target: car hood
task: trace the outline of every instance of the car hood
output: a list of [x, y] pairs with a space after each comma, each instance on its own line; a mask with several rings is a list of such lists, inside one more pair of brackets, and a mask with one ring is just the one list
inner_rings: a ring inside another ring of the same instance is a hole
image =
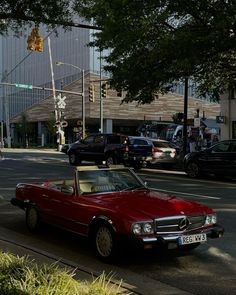
[[108, 194], [97, 195], [96, 202], [99, 202], [99, 205], [105, 209], [111, 210], [120, 215], [121, 216], [128, 216], [134, 220], [139, 219], [152, 219], [169, 216], [178, 215], [196, 215], [201, 214], [212, 213], [212, 210], [206, 206], [190, 201], [178, 198], [172, 195], [162, 193], [157, 191], [149, 190], [143, 190], [141, 191], [123, 192]]

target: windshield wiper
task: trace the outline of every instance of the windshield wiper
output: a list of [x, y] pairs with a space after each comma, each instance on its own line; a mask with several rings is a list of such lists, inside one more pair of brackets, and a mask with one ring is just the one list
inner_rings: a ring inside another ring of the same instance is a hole
[[123, 193], [123, 191], [127, 191], [131, 190], [134, 191], [142, 189], [146, 189], [146, 187], [142, 186], [131, 186], [133, 187], [129, 187], [121, 190]]

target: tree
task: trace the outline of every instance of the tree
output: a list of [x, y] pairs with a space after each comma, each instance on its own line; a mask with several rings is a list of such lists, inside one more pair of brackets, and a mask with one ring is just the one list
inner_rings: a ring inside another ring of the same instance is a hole
[[41, 23], [46, 24], [50, 28], [54, 28], [59, 25], [61, 25], [65, 28], [72, 26], [86, 28], [95, 28], [97, 27], [85, 24], [86, 23], [80, 24], [75, 22], [73, 18], [77, 14], [73, 9], [77, 2], [76, 0], [36, 0], [32, 1], [28, 0], [4, 0], [0, 2], [0, 34], [7, 34], [8, 30], [12, 29], [18, 36], [19, 30], [21, 31], [23, 27], [30, 25], [35, 25], [37, 26]]
[[179, 124], [183, 123], [184, 115], [185, 114], [180, 112], [178, 113], [174, 113], [172, 116], [173, 122], [177, 124]]
[[49, 144], [54, 144], [56, 141], [56, 135], [55, 120], [55, 116], [53, 115], [51, 115], [49, 119], [45, 124], [45, 127], [48, 139]]
[[[236, 31], [236, 4], [235, 0], [125, 0], [37, 0], [33, 1], [19, 0], [0, 1], [0, 33], [6, 33], [8, 28], [17, 31], [27, 24], [36, 25], [43, 23], [54, 28], [56, 25], [100, 28], [95, 32], [96, 39], [90, 45], [97, 46], [100, 50], [109, 49], [110, 54], [105, 57], [106, 65], [105, 70], [109, 71], [112, 77], [111, 84], [115, 89], [122, 89], [126, 91], [125, 102], [136, 101], [140, 103], [149, 103], [157, 97], [157, 93], [169, 91], [174, 84], [187, 77], [196, 81], [200, 95], [209, 95], [213, 99], [218, 99], [220, 93], [230, 88], [235, 88], [236, 78], [236, 59], [235, 55], [236, 41], [235, 35]], [[95, 24], [90, 26], [83, 24], [76, 25], [73, 20], [78, 15]]]
[[23, 147], [28, 147], [31, 140], [34, 136], [34, 132], [32, 122], [31, 124], [28, 120], [27, 114], [26, 113], [22, 113], [21, 115], [21, 119], [20, 123], [16, 124], [16, 129], [21, 140], [23, 144]]
[[88, 20], [93, 20], [102, 30], [95, 33], [95, 39], [91, 45], [97, 46], [100, 50], [111, 48], [110, 53], [105, 59], [107, 64], [104, 68], [112, 74], [111, 85], [117, 89], [122, 88], [128, 92], [124, 100], [128, 102], [134, 100], [140, 103], [149, 103], [155, 99], [156, 93], [169, 91], [174, 83], [187, 77], [195, 80], [198, 86], [199, 95], [209, 95], [213, 99], [218, 99], [220, 93], [235, 85], [236, 77], [236, 59], [235, 55], [236, 41], [235, 35], [236, 31], [236, 0], [178, 0], [174, 1], [166, 0], [159, 1], [155, 0], [85, 0], [77, 2], [76, 11]]

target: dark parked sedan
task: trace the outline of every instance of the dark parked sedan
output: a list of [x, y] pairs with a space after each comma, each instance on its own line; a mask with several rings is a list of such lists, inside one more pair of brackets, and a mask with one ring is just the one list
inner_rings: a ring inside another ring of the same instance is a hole
[[203, 151], [190, 153], [185, 156], [184, 161], [184, 167], [185, 171], [189, 177], [195, 178], [200, 176], [204, 174], [213, 174], [216, 176], [223, 176], [236, 177], [236, 140], [226, 140], [218, 143], [207, 149]]

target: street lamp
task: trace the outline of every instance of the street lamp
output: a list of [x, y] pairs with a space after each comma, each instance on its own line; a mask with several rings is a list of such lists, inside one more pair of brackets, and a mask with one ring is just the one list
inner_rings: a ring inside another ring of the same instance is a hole
[[78, 94], [81, 95], [82, 99], [82, 138], [85, 138], [85, 99], [84, 82], [84, 70], [77, 66], [69, 63], [58, 61], [56, 63], [57, 66], [63, 65], [67, 65], [80, 70], [82, 73], [82, 92]]

